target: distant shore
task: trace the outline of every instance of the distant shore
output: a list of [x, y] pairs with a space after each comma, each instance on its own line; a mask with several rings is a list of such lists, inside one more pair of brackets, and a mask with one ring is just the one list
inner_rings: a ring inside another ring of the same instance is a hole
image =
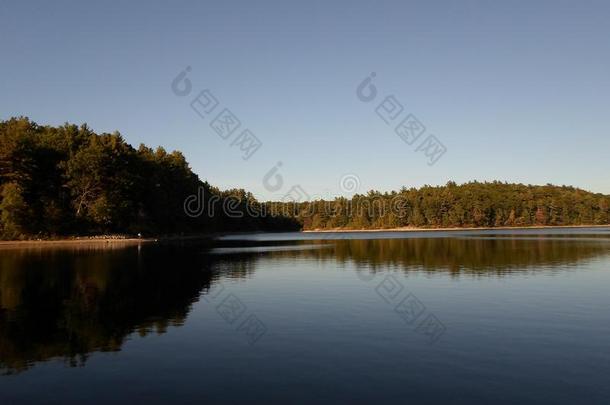
[[445, 231], [485, 230], [516, 230], [539, 229], [562, 229], [585, 228], [606, 228], [610, 229], [610, 224], [606, 225], [579, 225], [545, 226], [530, 226], [508, 227], [456, 227], [434, 228], [406, 227], [375, 229], [347, 229], [343, 228], [329, 229], [322, 229], [304, 230], [303, 233], [322, 233], [333, 232], [337, 233], [354, 232], [364, 233], [371, 232], [422, 232]]
[[[146, 237], [140, 238], [121, 236], [74, 237], [70, 238], [28, 240], [0, 241], [0, 248], [54, 247], [62, 247], [79, 246], [86, 247], [119, 246], [136, 245], [163, 242], [183, 242], [214, 238], [216, 236], [234, 234], [241, 234], [245, 232], [220, 232], [216, 233], [182, 236], [158, 237]], [[346, 229], [342, 228], [332, 229], [321, 229], [305, 230], [300, 232], [307, 233], [363, 233], [386, 232], [423, 232], [446, 231], [499, 230], [556, 229], [601, 228], [606, 228], [610, 230], [610, 225], [572, 225], [568, 226], [537, 226], [515, 227], [474, 227], [430, 228], [406, 227], [379, 229]]]

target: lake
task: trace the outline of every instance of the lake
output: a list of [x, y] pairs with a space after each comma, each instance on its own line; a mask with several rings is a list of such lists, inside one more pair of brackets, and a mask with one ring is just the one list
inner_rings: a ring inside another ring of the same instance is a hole
[[514, 403], [535, 404], [610, 403], [610, 228], [581, 228], [567, 229], [423, 232], [305, 233], [231, 235], [199, 244], [144, 244], [137, 246], [34, 247], [0, 250], [0, 403], [98, 403], [143, 401], [155, 403], [254, 402], [312, 403], [318, 402], [369, 403]]

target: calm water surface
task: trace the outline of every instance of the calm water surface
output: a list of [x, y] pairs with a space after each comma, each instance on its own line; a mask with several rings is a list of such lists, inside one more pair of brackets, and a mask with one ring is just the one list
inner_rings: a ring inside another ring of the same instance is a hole
[[610, 229], [471, 232], [299, 234], [270, 234], [233, 236], [197, 246], [151, 245], [105, 248], [37, 248], [0, 250], [0, 403], [95, 403], [143, 401], [193, 403], [243, 401], [297, 403], [327, 402], [360, 403], [530, 403], [535, 404], [610, 403]]

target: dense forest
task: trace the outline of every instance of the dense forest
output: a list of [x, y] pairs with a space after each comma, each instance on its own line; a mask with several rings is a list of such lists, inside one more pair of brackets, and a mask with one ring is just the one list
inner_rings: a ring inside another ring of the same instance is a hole
[[[204, 182], [191, 170], [182, 153], [176, 151], [169, 153], [160, 147], [154, 150], [143, 145], [134, 150], [118, 132], [111, 134], [97, 134], [85, 125], [41, 126], [21, 116], [0, 122], [0, 236], [4, 239], [20, 239], [74, 235], [126, 234], [163, 235], [233, 230], [275, 230], [298, 229], [299, 225], [291, 218], [249, 215], [246, 206], [258, 204], [252, 194], [240, 189], [222, 191]], [[220, 206], [229, 199], [240, 203], [230, 205], [231, 209], [243, 214], [227, 216], [222, 210], [217, 210], [211, 215], [206, 211], [195, 217], [187, 215], [183, 206], [188, 196], [199, 195], [200, 189], [204, 190], [204, 206], [210, 198], [219, 201]]]
[[296, 204], [276, 202], [269, 203], [269, 211], [294, 216], [305, 229], [374, 229], [404, 227], [438, 228], [445, 227], [496, 227], [606, 225], [610, 220], [610, 196], [588, 192], [574, 187], [548, 185], [540, 186], [494, 182], [472, 182], [460, 185], [449, 182], [444, 186], [426, 186], [385, 193], [371, 191], [365, 195], [357, 195], [350, 199], [338, 198], [332, 201], [315, 201]]
[[[339, 197], [332, 201], [288, 202], [258, 202], [252, 194], [242, 189], [220, 190], [201, 180], [190, 168], [182, 153], [176, 151], [169, 153], [160, 147], [154, 150], [144, 145], [133, 149], [118, 132], [97, 134], [85, 125], [40, 126], [23, 116], [0, 122], [0, 238], [5, 239], [23, 239], [57, 237], [72, 235], [126, 234], [161, 235], [193, 234], [220, 231], [323, 229], [362, 229], [408, 227], [492, 227], [507, 226], [608, 224], [610, 220], [610, 196], [592, 193], [572, 187], [547, 185], [537, 186], [496, 182], [488, 183], [473, 182], [461, 185], [450, 182], [443, 186], [427, 186], [385, 193], [374, 191], [348, 199]], [[203, 194], [203, 206], [215, 206], [215, 210], [204, 210], [196, 216], [185, 213], [185, 202], [189, 197]]]

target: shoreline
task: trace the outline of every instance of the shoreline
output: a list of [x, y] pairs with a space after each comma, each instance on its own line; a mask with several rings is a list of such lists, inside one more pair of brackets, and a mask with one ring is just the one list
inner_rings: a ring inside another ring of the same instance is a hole
[[[42, 240], [24, 240], [0, 241], [0, 249], [5, 248], [37, 247], [88, 246], [94, 247], [99, 246], [137, 245], [144, 244], [170, 242], [184, 242], [212, 238], [219, 235], [242, 234], [245, 232], [218, 232], [213, 234], [182, 236], [150, 238], [116, 237], [66, 238], [62, 239]], [[552, 229], [606, 228], [610, 231], [610, 224], [608, 225], [579, 225], [557, 226], [537, 226], [515, 227], [468, 227], [434, 228], [401, 227], [397, 228], [377, 229], [346, 229], [342, 228], [334, 229], [317, 229], [298, 231], [304, 233], [364, 233], [387, 232], [432, 232], [436, 231], [451, 232], [485, 230], [519, 230]]]
[[446, 231], [455, 231], [490, 230], [513, 230], [546, 229], [568, 229], [591, 228], [608, 228], [610, 231], [610, 224], [606, 225], [573, 225], [551, 226], [537, 226], [499, 227], [456, 227], [434, 228], [405, 227], [376, 229], [347, 229], [343, 228], [331, 229], [323, 229], [303, 230], [302, 233], [342, 233], [353, 232], [358, 233], [381, 232], [423, 232]]
[[58, 246], [56, 247], [67, 246], [92, 246], [129, 245], [137, 245], [147, 243], [153, 243], [158, 242], [158, 239], [150, 238], [126, 238], [122, 239], [118, 238], [102, 238], [80, 239], [68, 239], [42, 240], [30, 240], [0, 241], [0, 249], [4, 248], [47, 247]]

